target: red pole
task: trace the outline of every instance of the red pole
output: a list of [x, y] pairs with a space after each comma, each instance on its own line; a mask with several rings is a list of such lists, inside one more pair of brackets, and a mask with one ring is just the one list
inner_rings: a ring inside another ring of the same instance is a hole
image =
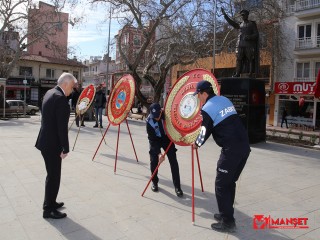
[[194, 199], [194, 151], [193, 146], [191, 146], [192, 158], [192, 224], [194, 224], [195, 220], [195, 213], [194, 204], [195, 206]]
[[102, 137], [102, 138], [99, 144], [93, 157], [92, 160], [93, 161], [97, 153], [98, 149], [99, 149], [102, 142], [110, 126], [110, 122], [103, 136]]
[[119, 137], [120, 131], [120, 125], [122, 124], [119, 124], [118, 127], [118, 134], [117, 139], [116, 152], [116, 156], [114, 169], [114, 173], [116, 173], [117, 158], [118, 152]]
[[[154, 177], [161, 163], [159, 162], [151, 177], [144, 190], [142, 194], [141, 193], [142, 198], [144, 194], [150, 183]], [[171, 141], [167, 148], [162, 156], [165, 156], [170, 148], [173, 142]]]
[[197, 159], [198, 167], [198, 168], [200, 179], [201, 184], [202, 192], [204, 192], [202, 178], [200, 166], [199, 158], [198, 153], [198, 149], [196, 148], [195, 150]]
[[134, 145], [131, 134], [128, 123], [127, 119], [126, 118], [126, 122], [129, 134], [131, 141], [133, 147], [137, 162], [138, 162], [138, 159]]

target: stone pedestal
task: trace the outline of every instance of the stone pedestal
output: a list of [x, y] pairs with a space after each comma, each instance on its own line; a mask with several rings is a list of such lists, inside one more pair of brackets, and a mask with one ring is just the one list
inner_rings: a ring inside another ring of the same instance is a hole
[[232, 101], [246, 128], [247, 129], [250, 143], [255, 143], [267, 140], [266, 139], [266, 120], [265, 97], [265, 90], [264, 81], [259, 80], [254, 78], [220, 78], [221, 84], [220, 94], [228, 98]]

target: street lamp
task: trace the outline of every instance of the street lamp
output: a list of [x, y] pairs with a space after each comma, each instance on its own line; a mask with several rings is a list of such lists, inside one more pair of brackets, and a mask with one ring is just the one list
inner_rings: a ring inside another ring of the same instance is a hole
[[24, 88], [24, 110], [23, 108], [24, 113], [24, 117], [26, 117], [26, 87], [27, 83], [26, 76], [26, 71], [25, 74], [25, 79], [23, 80]]

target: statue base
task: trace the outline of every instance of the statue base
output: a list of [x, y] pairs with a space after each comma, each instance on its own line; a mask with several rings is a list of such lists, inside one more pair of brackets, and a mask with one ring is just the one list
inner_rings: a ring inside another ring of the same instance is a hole
[[251, 74], [247, 73], [241, 73], [240, 76], [240, 78], [256, 78], [256, 74], [254, 73]]
[[220, 94], [230, 99], [234, 105], [242, 121], [248, 132], [249, 139], [250, 143], [255, 143], [263, 141], [266, 141], [266, 124], [265, 101], [265, 85], [264, 81], [258, 79], [252, 78], [237, 77], [235, 78], [223, 78], [219, 79], [221, 82]]

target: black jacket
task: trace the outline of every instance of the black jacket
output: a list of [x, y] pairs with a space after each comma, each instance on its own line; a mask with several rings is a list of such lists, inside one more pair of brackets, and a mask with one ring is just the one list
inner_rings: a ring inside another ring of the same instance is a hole
[[100, 107], [104, 108], [106, 103], [106, 97], [102, 90], [100, 90], [96, 92], [95, 98], [94, 107], [98, 108], [102, 108]]
[[49, 91], [48, 90], [43, 99], [42, 110], [42, 117], [41, 126], [37, 140], [35, 145], [38, 150], [44, 151], [48, 153], [62, 153], [60, 152], [69, 153], [68, 128], [68, 124], [70, 112], [70, 108], [66, 97], [60, 87], [57, 86]]

